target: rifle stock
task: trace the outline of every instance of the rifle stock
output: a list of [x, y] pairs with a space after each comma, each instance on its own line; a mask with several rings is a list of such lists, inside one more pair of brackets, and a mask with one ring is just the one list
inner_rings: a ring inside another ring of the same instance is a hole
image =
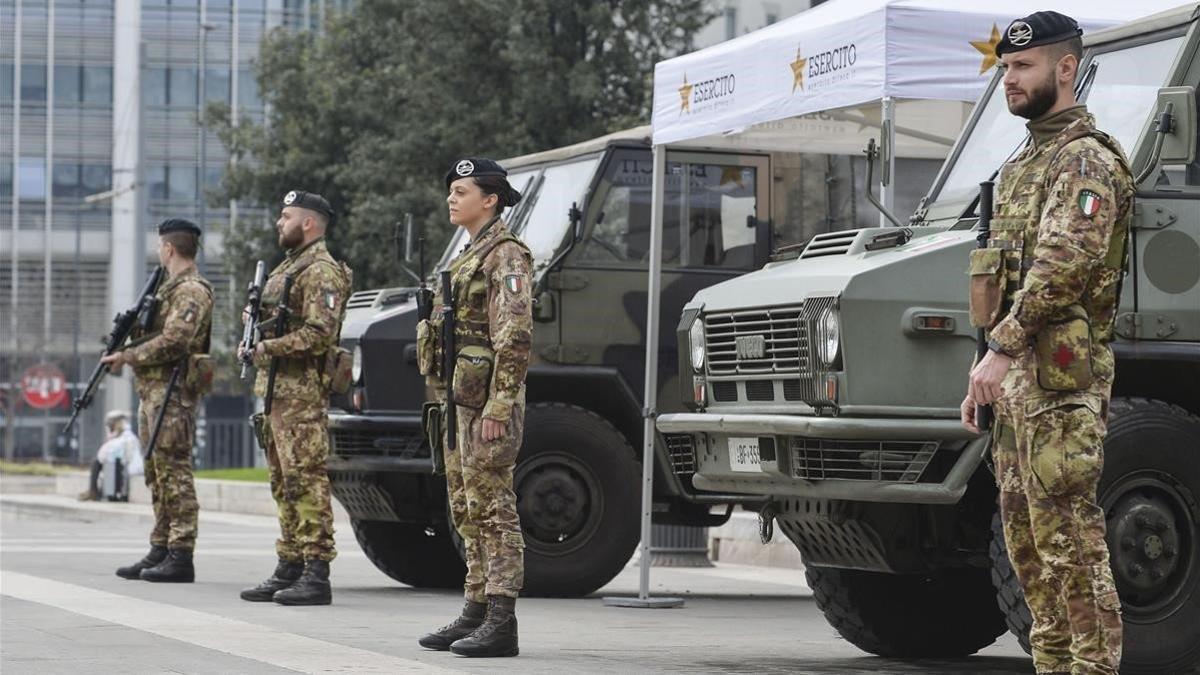
[[446, 447], [452, 451], [456, 449], [456, 423], [457, 419], [453, 385], [456, 356], [455, 339], [455, 316], [451, 274], [449, 270], [445, 270], [440, 273], [440, 281], [442, 293], [442, 336], [443, 360], [442, 369], [446, 392], [446, 411], [445, 415], [446, 437]]
[[[990, 235], [990, 226], [993, 208], [993, 194], [994, 184], [992, 180], [980, 182], [979, 207], [979, 215], [977, 241], [977, 248], [987, 248]], [[975, 419], [976, 426], [983, 431], [991, 430], [993, 416], [993, 410], [991, 405], [977, 405]], [[977, 332], [977, 344], [976, 363], [982, 360], [988, 352], [987, 328], [980, 327]]]
[[[274, 338], [282, 337], [285, 333], [287, 321], [290, 316], [289, 302], [291, 289], [293, 284], [293, 277], [290, 273], [284, 276], [283, 285], [276, 315], [274, 319]], [[279, 357], [271, 357], [264, 400], [264, 414], [269, 416], [272, 408], [275, 382], [279, 363]]]

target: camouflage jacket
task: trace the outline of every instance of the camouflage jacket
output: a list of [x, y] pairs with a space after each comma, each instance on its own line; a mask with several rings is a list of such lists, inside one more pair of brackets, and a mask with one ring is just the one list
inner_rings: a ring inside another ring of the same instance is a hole
[[152, 326], [143, 335], [134, 335], [133, 346], [125, 350], [125, 357], [133, 368], [140, 393], [145, 387], [163, 384], [169, 379], [172, 369], [187, 356], [206, 352], [210, 334], [213, 304], [212, 286], [194, 267], [184, 273], [169, 278], [162, 282], [156, 292], [159, 302], [159, 307]]
[[[345, 306], [352, 286], [352, 273], [348, 266], [335, 260], [328, 251], [324, 238], [319, 238], [305, 246], [288, 252], [285, 259], [271, 271], [263, 292], [263, 315], [266, 322], [276, 318], [286, 275], [293, 275], [288, 305], [291, 311], [282, 337], [275, 337], [273, 323], [267, 330], [268, 337], [262, 344], [268, 357], [280, 357], [274, 392], [274, 397], [322, 403], [328, 394], [323, 380], [324, 356], [338, 342]], [[256, 360], [257, 371], [254, 394], [265, 397], [270, 358]]]
[[1031, 341], [1042, 331], [1070, 314], [1072, 308], [1081, 308], [1090, 326], [1094, 372], [1101, 381], [1112, 382], [1112, 356], [1105, 344], [1111, 340], [1117, 301], [1118, 283], [1123, 272], [1125, 241], [1132, 215], [1134, 188], [1129, 166], [1117, 142], [1094, 127], [1094, 119], [1083, 106], [1077, 106], [1028, 124], [1034, 141], [1014, 160], [1003, 167], [996, 195], [997, 211], [993, 220], [989, 245], [1013, 252], [1006, 257], [1005, 311], [988, 336], [1004, 352], [1029, 362]]
[[450, 265], [456, 308], [456, 340], [460, 351], [464, 346], [476, 345], [488, 348], [494, 353], [492, 371], [483, 412], [483, 417], [506, 422], [510, 421], [513, 405], [523, 399], [532, 341], [532, 314], [531, 291], [532, 259], [528, 248], [508, 230], [503, 221], [497, 220], [482, 231]]

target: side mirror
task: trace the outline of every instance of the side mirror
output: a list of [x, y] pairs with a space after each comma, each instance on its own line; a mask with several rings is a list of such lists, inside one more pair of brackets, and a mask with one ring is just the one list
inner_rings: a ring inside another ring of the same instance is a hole
[[1195, 90], [1193, 86], [1180, 86], [1159, 88], [1156, 108], [1159, 115], [1170, 110], [1170, 125], [1163, 135], [1160, 160], [1163, 165], [1186, 165], [1195, 161], [1196, 153], [1197, 116]]

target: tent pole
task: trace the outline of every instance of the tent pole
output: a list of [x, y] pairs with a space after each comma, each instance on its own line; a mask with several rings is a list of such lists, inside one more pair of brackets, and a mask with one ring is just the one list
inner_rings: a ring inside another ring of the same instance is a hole
[[657, 391], [658, 381], [659, 312], [663, 239], [663, 213], [665, 206], [665, 191], [666, 147], [656, 143], [653, 147], [653, 158], [650, 249], [647, 294], [646, 348], [643, 420], [643, 433], [641, 539], [639, 546], [640, 578], [638, 598], [605, 597], [604, 604], [610, 606], [650, 608], [679, 607], [685, 602], [680, 598], [649, 598], [649, 586], [651, 530], [651, 517], [653, 502], [653, 473], [655, 456]]
[[[895, 99], [886, 95], [881, 102], [882, 134], [887, 135], [881, 141], [886, 151], [883, 161], [886, 165], [881, 173], [881, 202], [889, 212], [894, 212], [895, 184], [896, 175], [895, 166], [896, 149], [895, 116]], [[881, 212], [880, 217], [880, 227], [888, 227], [892, 224]]]

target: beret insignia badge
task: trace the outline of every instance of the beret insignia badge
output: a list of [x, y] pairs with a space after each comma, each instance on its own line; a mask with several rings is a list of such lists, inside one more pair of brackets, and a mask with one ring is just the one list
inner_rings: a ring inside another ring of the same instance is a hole
[[469, 160], [462, 160], [456, 165], [455, 170], [459, 176], [469, 176], [475, 171], [474, 163]]
[[1026, 45], [1033, 40], [1034, 34], [1033, 28], [1027, 23], [1023, 21], [1016, 21], [1009, 27], [1007, 36], [1011, 44], [1018, 47]]
[[294, 203], [298, 196], [296, 191], [292, 190], [287, 193], [282, 201], [286, 205], [290, 205]]

